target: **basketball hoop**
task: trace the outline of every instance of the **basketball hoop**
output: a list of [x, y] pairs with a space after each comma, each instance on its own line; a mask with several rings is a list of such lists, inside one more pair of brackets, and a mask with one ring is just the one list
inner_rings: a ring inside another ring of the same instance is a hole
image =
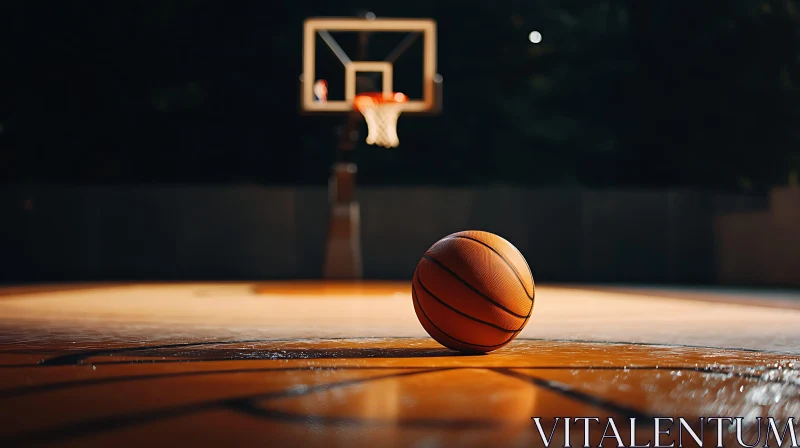
[[355, 96], [354, 105], [363, 115], [368, 127], [368, 135], [365, 141], [371, 145], [377, 145], [389, 148], [399, 146], [399, 139], [397, 133], [397, 122], [402, 111], [402, 104], [407, 101], [407, 96], [402, 93], [366, 93]]

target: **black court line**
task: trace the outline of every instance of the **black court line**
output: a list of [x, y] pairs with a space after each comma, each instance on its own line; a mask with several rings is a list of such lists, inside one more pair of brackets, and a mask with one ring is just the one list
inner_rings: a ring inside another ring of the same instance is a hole
[[260, 343], [273, 341], [268, 339], [260, 339], [258, 340], [244, 340], [222, 341], [191, 342], [152, 346], [124, 347], [113, 349], [94, 350], [68, 354], [58, 356], [44, 360], [38, 365], [47, 366], [74, 365], [85, 359], [96, 356], [107, 356], [138, 351], [194, 347], [233, 344]]
[[736, 351], [752, 353], [760, 353], [793, 356], [800, 360], [800, 353], [766, 349], [743, 348], [737, 347], [727, 347], [700, 345], [673, 343], [637, 342], [623, 341], [593, 340], [555, 338], [557, 339], [524, 337], [515, 339], [517, 341], [534, 341], [564, 343], [589, 344], [598, 345], [628, 345], [641, 347], [664, 348], [710, 349], [720, 351]]
[[[0, 399], [15, 397], [75, 388], [113, 384], [128, 383], [140, 381], [150, 381], [174, 378], [185, 378], [247, 373], [260, 373], [308, 371], [312, 372], [321, 371], [329, 372], [338, 370], [349, 371], [357, 370], [361, 371], [378, 370], [432, 370], [431, 366], [413, 367], [400, 366], [396, 367], [383, 366], [368, 368], [357, 366], [327, 367], [315, 366], [299, 366], [295, 367], [283, 367], [239, 369], [180, 372], [157, 374], [151, 374], [129, 375], [91, 380], [79, 380], [0, 390]], [[452, 369], [466, 369], [469, 367], [457, 367]]]
[[37, 444], [84, 436], [95, 433], [115, 430], [136, 425], [144, 424], [160, 420], [179, 417], [222, 408], [227, 409], [235, 409], [244, 400], [269, 400], [307, 395], [318, 392], [386, 379], [404, 377], [438, 371], [444, 371], [452, 369], [424, 369], [420, 371], [396, 373], [367, 378], [362, 378], [300, 388], [292, 388], [280, 391], [210, 401], [124, 415], [96, 418], [73, 424], [69, 424], [50, 429], [39, 429], [14, 436], [4, 441], [10, 444]]
[[[230, 361], [235, 362], [258, 362], [306, 360], [304, 361], [339, 359], [372, 359], [445, 358], [466, 357], [471, 355], [444, 348], [440, 349], [389, 348], [385, 349], [359, 349], [350, 348], [346, 349], [286, 349], [258, 350], [258, 356], [222, 356], [226, 350], [216, 350], [212, 352], [187, 355], [183, 354], [166, 356], [155, 353], [152, 359], [116, 360], [109, 361], [95, 360], [78, 366], [87, 366], [126, 365], [169, 363], [220, 362]], [[21, 365], [21, 367], [35, 368], [39, 365]]]
[[97, 356], [109, 356], [132, 352], [163, 349], [196, 347], [220, 345], [286, 342], [315, 341], [313, 342], [326, 341], [347, 340], [394, 339], [406, 339], [411, 337], [374, 338], [376, 337], [346, 338], [343, 337], [339, 338], [287, 338], [263, 339], [192, 342], [150, 346], [124, 347], [112, 349], [106, 349], [85, 351], [57, 356], [42, 361], [37, 365], [44, 366], [77, 365], [84, 359]]
[[[67, 354], [49, 358], [37, 364], [20, 364], [0, 365], [0, 369], [9, 368], [24, 368], [43, 366], [80, 365], [82, 360], [96, 356], [109, 356], [139, 351], [175, 348], [184, 348], [221, 345], [256, 343], [270, 343], [307, 341], [311, 342], [328, 341], [373, 340], [411, 339], [424, 339], [423, 337], [413, 336], [394, 336], [390, 337], [363, 337], [301, 338], [285, 338], [191, 342], [151, 346], [123, 347], [113, 349], [93, 350]], [[628, 345], [641, 347], [705, 349], [721, 351], [735, 351], [751, 353], [761, 353], [796, 357], [800, 362], [800, 353], [776, 350], [735, 347], [725, 347], [701, 345], [666, 343], [573, 339], [556, 338], [558, 339], [521, 337], [514, 341], [528, 341], [601, 345]], [[4, 353], [0, 349], [0, 354]]]
[[444, 420], [414, 419], [381, 420], [372, 418], [342, 417], [315, 415], [308, 415], [292, 413], [260, 407], [249, 401], [244, 401], [240, 403], [232, 403], [230, 409], [248, 415], [264, 419], [312, 425], [329, 425], [355, 427], [396, 427], [430, 429], [485, 429], [502, 427], [508, 425], [497, 421], [478, 419]]
[[566, 384], [527, 375], [503, 368], [493, 370], [499, 373], [513, 378], [521, 380], [571, 399], [587, 404], [605, 409], [619, 414], [625, 418], [635, 418], [647, 421], [654, 421], [655, 416], [644, 413], [636, 409], [621, 405], [597, 396], [578, 391], [570, 387]]
[[[361, 378], [307, 387], [247, 396], [230, 398], [127, 415], [99, 418], [47, 430], [39, 430], [15, 436], [6, 440], [12, 443], [38, 443], [82, 436], [97, 432], [108, 431], [140, 424], [222, 408], [235, 409], [252, 414], [254, 400], [268, 400], [296, 396], [302, 396], [321, 391], [365, 383], [372, 381], [453, 370], [476, 369], [476, 367], [431, 368], [421, 367], [405, 368], [409, 371], [366, 378]], [[669, 366], [631, 368], [627, 367], [557, 366], [527, 367], [479, 368], [492, 371], [518, 379], [560, 394], [572, 399], [609, 410], [628, 417], [635, 417], [648, 421], [652, 421], [652, 416], [598, 397], [571, 389], [568, 385], [522, 374], [510, 369], [538, 370], [547, 369], [596, 370], [674, 370], [697, 371], [701, 373], [726, 374], [730, 372], [701, 370], [697, 368]], [[236, 373], [230, 370], [215, 372], [195, 372], [173, 375], [182, 376]], [[263, 417], [283, 419], [295, 418], [290, 415], [279, 415], [267, 410]], [[329, 369], [306, 366], [295, 370], [338, 370], [336, 368]], [[370, 370], [369, 368], [351, 366], [343, 369], [362, 370]], [[409, 421], [410, 425], [424, 425], [424, 421]], [[403, 368], [384, 367], [388, 370], [406, 370]], [[371, 370], [383, 370], [381, 366]], [[255, 370], [249, 369], [243, 371], [250, 372]], [[152, 377], [135, 379], [153, 379]], [[120, 380], [116, 378], [108, 381]]]
[[[75, 388], [175, 378], [185, 378], [244, 373], [257, 373], [317, 371], [330, 372], [340, 370], [344, 371], [357, 370], [365, 371], [376, 370], [464, 370], [481, 369], [485, 370], [500, 369], [530, 370], [605, 371], [681, 371], [712, 375], [732, 375], [740, 378], [756, 380], [760, 382], [800, 387], [797, 383], [779, 378], [763, 378], [762, 374], [735, 371], [730, 369], [716, 369], [691, 366], [635, 366], [631, 367], [609, 366], [517, 366], [485, 367], [476, 365], [471, 366], [436, 367], [432, 366], [309, 366], [226, 369], [202, 371], [175, 372], [160, 374], [150, 374], [128, 375], [96, 379], [68, 381], [0, 390], [0, 399], [9, 398]], [[154, 360], [153, 364], [174, 363], [182, 362], [175, 360]], [[139, 364], [139, 361], [105, 363], [101, 365], [112, 364]], [[224, 361], [227, 359], [203, 359], [190, 362]], [[771, 372], [779, 369], [770, 369]]]

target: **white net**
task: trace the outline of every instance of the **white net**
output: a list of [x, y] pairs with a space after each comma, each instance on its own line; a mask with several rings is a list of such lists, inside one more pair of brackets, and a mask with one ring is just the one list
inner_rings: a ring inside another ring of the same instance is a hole
[[357, 107], [364, 117], [368, 127], [368, 134], [366, 138], [366, 142], [371, 145], [376, 145], [388, 148], [398, 147], [399, 141], [397, 130], [397, 122], [402, 111], [402, 103], [405, 99], [405, 96], [401, 94], [396, 94], [390, 99], [383, 99], [379, 97], [367, 96], [359, 96], [356, 100]]

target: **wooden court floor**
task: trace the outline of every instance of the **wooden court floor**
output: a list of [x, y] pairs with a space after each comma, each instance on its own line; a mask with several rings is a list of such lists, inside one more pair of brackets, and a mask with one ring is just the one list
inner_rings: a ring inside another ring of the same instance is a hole
[[[555, 418], [593, 417], [640, 420], [635, 439], [651, 440], [654, 417], [768, 417], [800, 419], [800, 308], [790, 292], [777, 299], [769, 294], [636, 288], [538, 286], [533, 318], [512, 345], [488, 355], [464, 356], [444, 349], [428, 337], [416, 319], [407, 283], [278, 282], [274, 283], [110, 284], [0, 288], [0, 446], [416, 446], [543, 446], [532, 417], [540, 417], [546, 431], [571, 432], [574, 446], [583, 445], [583, 428], [562, 429]], [[592, 433], [592, 446], [598, 446], [603, 426]], [[616, 446], [615, 439], [606, 439], [602, 446]]]

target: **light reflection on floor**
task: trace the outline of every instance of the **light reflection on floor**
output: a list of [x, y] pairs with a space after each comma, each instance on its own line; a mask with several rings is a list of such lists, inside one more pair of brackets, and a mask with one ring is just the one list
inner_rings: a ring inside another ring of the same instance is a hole
[[[129, 285], [2, 295], [0, 302], [0, 445], [43, 444], [94, 446], [134, 446], [158, 443], [203, 446], [268, 444], [282, 446], [541, 446], [541, 439], [530, 417], [539, 417], [551, 429], [557, 417], [638, 418], [642, 425], [636, 437], [652, 438], [653, 417], [741, 416], [746, 418], [800, 416], [800, 356], [762, 342], [794, 334], [781, 328], [781, 319], [798, 321], [798, 311], [582, 291], [539, 288], [532, 327], [506, 349], [484, 356], [462, 356], [442, 348], [415, 327], [400, 284], [360, 285], [351, 296], [343, 285], [321, 285], [316, 295], [314, 284], [228, 285]], [[595, 320], [588, 320], [584, 309], [568, 309], [580, 302], [594, 304]], [[584, 319], [588, 326], [578, 331], [586, 340], [569, 337], [577, 332], [557, 326], [574, 326]], [[627, 330], [627, 341], [607, 343], [606, 335], [624, 336]], [[597, 447], [604, 426], [594, 427], [593, 445]], [[573, 439], [582, 441], [583, 430], [572, 426]], [[710, 322], [704, 329], [689, 329], [699, 320]], [[551, 338], [541, 338], [542, 327], [551, 329]], [[763, 345], [744, 350], [742, 341]], [[718, 332], [727, 319], [727, 335]], [[697, 336], [717, 330], [711, 339]], [[667, 327], [684, 335], [668, 335]], [[714, 437], [712, 427], [703, 437]], [[556, 439], [564, 430], [557, 425]]]

